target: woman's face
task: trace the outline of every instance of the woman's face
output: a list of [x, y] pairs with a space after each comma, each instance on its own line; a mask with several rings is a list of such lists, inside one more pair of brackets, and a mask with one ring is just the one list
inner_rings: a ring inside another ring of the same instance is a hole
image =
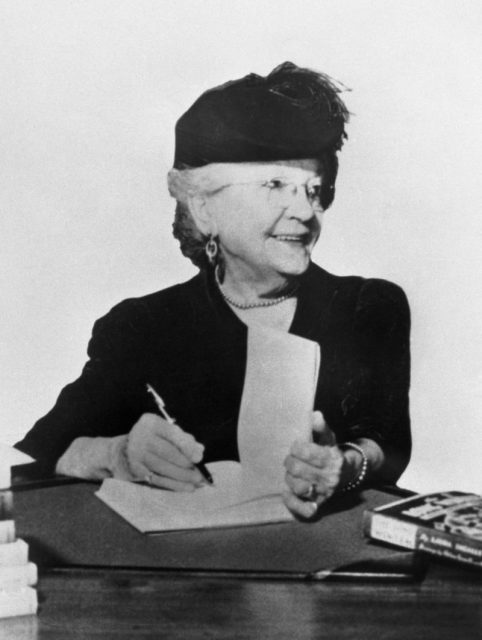
[[321, 182], [318, 161], [310, 159], [268, 163], [248, 163], [232, 166], [223, 177], [223, 187], [206, 197], [206, 205], [211, 225], [210, 232], [218, 236], [220, 247], [226, 262], [226, 272], [232, 276], [243, 279], [255, 278], [260, 279], [276, 276], [296, 276], [302, 274], [308, 267], [312, 250], [319, 236], [321, 229], [322, 210], [319, 201]]

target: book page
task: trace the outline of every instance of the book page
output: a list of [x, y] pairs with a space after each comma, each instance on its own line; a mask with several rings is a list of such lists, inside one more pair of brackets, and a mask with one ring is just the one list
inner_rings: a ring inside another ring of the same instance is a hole
[[212, 527], [242, 525], [290, 520], [291, 516], [283, 504], [279, 495], [254, 498], [251, 493], [244, 491], [241, 464], [233, 461], [222, 461], [206, 465], [215, 479], [215, 485], [201, 488], [192, 493], [179, 493], [114, 479], [106, 479], [96, 495], [120, 515], [141, 531], [162, 531]]
[[250, 487], [259, 489], [259, 493], [279, 492], [284, 488], [284, 471], [283, 462], [292, 444], [296, 439], [311, 440], [311, 419], [320, 361], [319, 345], [312, 341], [290, 334], [259, 326], [249, 328], [246, 375], [238, 424], [238, 447], [243, 470], [245, 487], [248, 492]]

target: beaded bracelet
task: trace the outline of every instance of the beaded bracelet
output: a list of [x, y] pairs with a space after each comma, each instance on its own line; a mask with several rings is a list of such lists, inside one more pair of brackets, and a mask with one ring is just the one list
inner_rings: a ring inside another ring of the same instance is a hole
[[368, 459], [366, 454], [362, 448], [356, 444], [351, 442], [346, 442], [339, 445], [339, 448], [350, 448], [355, 450], [361, 454], [362, 458], [362, 463], [361, 468], [357, 476], [352, 480], [345, 485], [340, 491], [344, 492], [350, 491], [360, 486], [364, 480], [367, 474], [368, 468]]

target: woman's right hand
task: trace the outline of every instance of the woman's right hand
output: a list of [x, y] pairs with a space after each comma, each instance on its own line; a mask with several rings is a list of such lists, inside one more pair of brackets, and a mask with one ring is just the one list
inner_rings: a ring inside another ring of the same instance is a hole
[[127, 438], [126, 453], [128, 465], [133, 476], [138, 480], [144, 480], [154, 486], [175, 491], [193, 491], [206, 483], [200, 471], [195, 465], [203, 459], [204, 446], [195, 440], [192, 435], [182, 430], [178, 425], [169, 423], [158, 415], [151, 413], [144, 413], [132, 428]]

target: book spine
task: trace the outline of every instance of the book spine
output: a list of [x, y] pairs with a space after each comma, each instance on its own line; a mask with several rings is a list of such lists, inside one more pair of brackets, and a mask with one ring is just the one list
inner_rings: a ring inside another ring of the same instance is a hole
[[365, 512], [363, 526], [365, 534], [373, 539], [410, 549], [422, 551], [429, 554], [453, 560], [474, 566], [482, 567], [482, 543], [467, 536], [453, 534], [446, 531], [441, 531], [428, 527], [402, 521], [394, 517], [372, 512]]
[[10, 591], [0, 591], [0, 618], [4, 618], [24, 615], [35, 614], [38, 608], [37, 591], [29, 586]]
[[0, 567], [19, 565], [25, 565], [28, 561], [28, 545], [23, 539], [17, 539], [16, 541], [0, 545]]
[[15, 523], [13, 519], [9, 520], [0, 520], [0, 544], [10, 543], [15, 541]]
[[0, 567], [0, 590], [13, 590], [28, 586], [33, 586], [37, 583], [38, 575], [37, 567], [34, 563], [30, 562], [24, 565]]
[[365, 511], [363, 518], [363, 528], [364, 532], [367, 536], [377, 540], [412, 550], [416, 548], [417, 534], [417, 525], [410, 523], [404, 522], [388, 516], [370, 511]]
[[8, 490], [0, 490], [0, 521], [13, 519], [13, 493]]

